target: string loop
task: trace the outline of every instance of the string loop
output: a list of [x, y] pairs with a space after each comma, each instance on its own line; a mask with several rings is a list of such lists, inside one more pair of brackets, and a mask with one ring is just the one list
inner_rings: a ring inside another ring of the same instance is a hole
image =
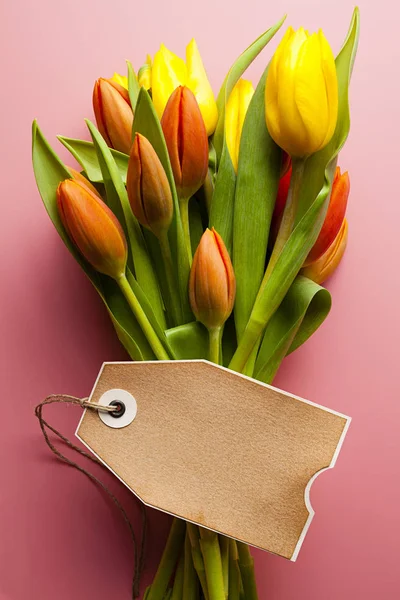
[[142, 519], [142, 533], [140, 546], [139, 550], [137, 545], [136, 535], [132, 524], [126, 512], [117, 498], [103, 482], [94, 475], [67, 457], [58, 450], [52, 442], [49, 437], [48, 431], [50, 431], [66, 444], [70, 448], [89, 460], [105, 469], [106, 467], [93, 455], [83, 450], [74, 444], [63, 435], [45, 420], [43, 416], [43, 410], [44, 406], [56, 403], [63, 404], [71, 404], [97, 411], [110, 412], [115, 412], [115, 406], [102, 406], [89, 402], [89, 398], [78, 398], [74, 396], [64, 394], [60, 395], [52, 394], [45, 398], [40, 404], [35, 407], [35, 414], [39, 421], [40, 427], [47, 445], [57, 458], [70, 466], [75, 468], [85, 475], [102, 489], [117, 507], [129, 529], [133, 545], [135, 566], [132, 587], [132, 598], [135, 599], [139, 597], [140, 582], [144, 567], [147, 532], [147, 515], [145, 505], [137, 498], [132, 494], [140, 506]]

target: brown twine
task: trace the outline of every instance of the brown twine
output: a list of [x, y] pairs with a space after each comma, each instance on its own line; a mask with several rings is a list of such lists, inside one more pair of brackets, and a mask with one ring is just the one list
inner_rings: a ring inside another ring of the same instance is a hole
[[50, 404], [59, 403], [76, 405], [94, 410], [108, 412], [115, 411], [115, 406], [109, 407], [100, 406], [89, 402], [87, 398], [80, 399], [76, 397], [68, 395], [57, 395], [53, 394], [44, 399], [40, 404], [35, 407], [35, 414], [39, 421], [40, 426], [46, 443], [55, 456], [70, 466], [74, 467], [79, 471], [84, 474], [95, 483], [104, 491], [117, 507], [129, 529], [133, 544], [135, 565], [132, 588], [132, 598], [135, 599], [139, 597], [140, 580], [144, 569], [145, 553], [147, 533], [147, 515], [145, 505], [138, 499], [134, 496], [139, 504], [141, 510], [142, 520], [142, 534], [140, 548], [139, 552], [135, 533], [131, 522], [126, 512], [119, 501], [104, 483], [95, 476], [73, 461], [68, 458], [59, 451], [50, 440], [46, 428], [54, 434], [60, 439], [70, 448], [94, 463], [106, 468], [95, 456], [83, 450], [74, 444], [46, 421], [43, 416], [43, 407]]

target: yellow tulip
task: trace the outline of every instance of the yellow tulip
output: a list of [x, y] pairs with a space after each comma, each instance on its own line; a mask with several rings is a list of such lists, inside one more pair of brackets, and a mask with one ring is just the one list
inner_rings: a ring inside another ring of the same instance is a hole
[[139, 69], [138, 74], [138, 81], [139, 85], [147, 90], [151, 89], [152, 85], [152, 60], [150, 55], [147, 55], [146, 61], [144, 65]]
[[266, 83], [266, 123], [271, 136], [277, 144], [293, 157], [301, 158], [309, 156], [326, 146], [331, 139], [336, 127], [338, 111], [338, 88], [336, 68], [332, 51], [322, 31], [309, 35], [302, 27], [296, 32], [290, 27], [281, 42], [272, 60]]
[[225, 115], [225, 130], [227, 146], [236, 173], [238, 165], [241, 135], [245, 118], [249, 105], [254, 93], [254, 89], [251, 82], [243, 79], [240, 79], [232, 90], [227, 103]]
[[168, 100], [175, 89], [180, 86], [186, 86], [193, 92], [199, 105], [206, 128], [208, 137], [214, 132], [218, 118], [218, 113], [214, 95], [206, 74], [202, 60], [195, 41], [193, 39], [186, 48], [186, 62], [162, 45], [154, 58], [151, 77], [152, 81], [152, 97], [157, 114], [161, 118]]
[[123, 87], [128, 90], [128, 80], [127, 76], [124, 76], [120, 74], [115, 72], [112, 78], [111, 79], [115, 82]]

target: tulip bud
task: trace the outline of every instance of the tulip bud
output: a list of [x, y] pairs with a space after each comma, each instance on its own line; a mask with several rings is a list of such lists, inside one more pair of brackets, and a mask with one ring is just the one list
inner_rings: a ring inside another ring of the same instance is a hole
[[86, 185], [72, 179], [68, 179], [60, 183], [57, 189], [57, 201], [58, 211], [62, 222], [69, 236], [86, 260], [98, 271], [115, 279], [122, 277], [125, 272], [127, 257], [127, 246], [124, 233], [116, 217], [100, 198], [91, 191]]
[[271, 63], [266, 82], [265, 97], [266, 121], [269, 132], [273, 140], [291, 156], [299, 158], [306, 157], [325, 147], [331, 139], [336, 127], [338, 111], [338, 86], [336, 68], [332, 51], [322, 31], [311, 35], [302, 28], [295, 32], [290, 26], [278, 47]]
[[127, 89], [111, 79], [107, 79], [99, 78], [95, 84], [93, 94], [93, 106], [98, 128], [100, 132], [110, 147], [125, 153], [129, 155], [132, 143], [132, 134], [133, 114]]
[[128, 90], [128, 80], [127, 76], [124, 76], [116, 72], [115, 72], [111, 80], [112, 81], [118, 84], [127, 90]]
[[146, 62], [138, 71], [138, 82], [140, 87], [144, 87], [146, 90], [150, 90], [152, 86], [152, 60], [150, 56], [151, 55], [147, 55]]
[[344, 219], [341, 227], [333, 243], [319, 259], [301, 270], [300, 274], [312, 280], [317, 284], [321, 284], [332, 275], [337, 268], [342, 259], [347, 245], [348, 233], [348, 226], [347, 219]]
[[317, 240], [310, 252], [305, 262], [304, 266], [314, 262], [322, 256], [335, 240], [342, 225], [345, 216], [350, 189], [350, 180], [347, 172], [342, 175], [339, 167], [337, 167], [333, 183], [330, 201], [325, 219], [321, 230]]
[[129, 160], [127, 175], [127, 191], [132, 211], [141, 225], [149, 229], [158, 237], [169, 228], [173, 215], [173, 203], [171, 191], [165, 171], [153, 147], [146, 137], [137, 133], [133, 143]]
[[86, 186], [92, 192], [96, 195], [101, 198], [99, 193], [92, 183], [83, 175], [78, 171], [71, 167], [68, 167], [68, 170], [74, 180]]
[[189, 283], [189, 293], [191, 306], [196, 318], [210, 330], [222, 327], [232, 312], [234, 304], [236, 289], [236, 281], [231, 261], [223, 240], [216, 231], [207, 229], [201, 239], [193, 260]]
[[208, 139], [202, 116], [194, 94], [186, 87], [179, 86], [172, 94], [165, 109], [161, 122], [168, 149], [177, 190], [180, 199], [188, 199], [200, 188], [204, 181], [208, 170]]
[[251, 100], [254, 94], [254, 89], [251, 82], [243, 79], [240, 79], [232, 90], [227, 103], [225, 115], [225, 130], [227, 147], [236, 173], [238, 167], [240, 143], [243, 126], [246, 114]]

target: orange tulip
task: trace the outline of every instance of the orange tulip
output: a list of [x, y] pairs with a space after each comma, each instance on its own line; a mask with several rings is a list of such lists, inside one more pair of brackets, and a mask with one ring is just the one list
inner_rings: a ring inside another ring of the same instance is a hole
[[[337, 167], [332, 187], [332, 191], [330, 201], [325, 219], [319, 235], [304, 264], [305, 266], [314, 262], [320, 258], [333, 243], [342, 225], [345, 215], [350, 189], [350, 181], [348, 173], [341, 174], [341, 169]], [[291, 178], [291, 168], [281, 179], [278, 190], [272, 222], [270, 240], [272, 245], [276, 239], [286, 202]]]
[[100, 132], [110, 147], [125, 153], [129, 154], [132, 143], [132, 133], [133, 115], [128, 92], [125, 88], [113, 80], [109, 79], [99, 78], [95, 84], [93, 94], [93, 106], [98, 128]]
[[190, 89], [184, 86], [180, 86], [172, 93], [164, 111], [161, 122], [169, 153], [178, 195], [181, 200], [187, 200], [200, 188], [204, 181], [208, 170], [208, 140], [206, 130], [199, 106], [193, 93]]
[[305, 266], [314, 262], [322, 256], [332, 244], [336, 238], [344, 221], [350, 189], [350, 180], [347, 172], [342, 175], [339, 167], [337, 167], [333, 183], [330, 201], [324, 223], [317, 240], [310, 252], [305, 262]]
[[321, 284], [332, 275], [337, 268], [343, 257], [347, 245], [348, 233], [348, 224], [346, 219], [344, 219], [340, 229], [334, 241], [321, 257], [301, 270], [300, 274], [312, 280], [317, 284]]
[[115, 216], [105, 203], [84, 184], [71, 178], [60, 183], [57, 189], [57, 201], [58, 211], [62, 222], [69, 236], [86, 260], [98, 271], [116, 279], [121, 278], [125, 273], [127, 257], [127, 245], [123, 230]]
[[191, 306], [196, 318], [210, 330], [220, 328], [228, 318], [233, 309], [236, 290], [236, 282], [232, 264], [223, 240], [216, 231], [207, 229], [201, 239], [193, 260], [189, 283], [189, 293]]
[[74, 180], [79, 182], [85, 185], [91, 191], [96, 195], [100, 197], [100, 195], [97, 190], [91, 182], [83, 175], [78, 171], [71, 167], [68, 167], [68, 170]]
[[132, 146], [127, 173], [127, 191], [132, 211], [141, 225], [149, 229], [158, 237], [163, 233], [167, 231], [171, 223], [173, 215], [173, 200], [168, 180], [164, 169], [153, 147], [146, 137], [137, 133]]

